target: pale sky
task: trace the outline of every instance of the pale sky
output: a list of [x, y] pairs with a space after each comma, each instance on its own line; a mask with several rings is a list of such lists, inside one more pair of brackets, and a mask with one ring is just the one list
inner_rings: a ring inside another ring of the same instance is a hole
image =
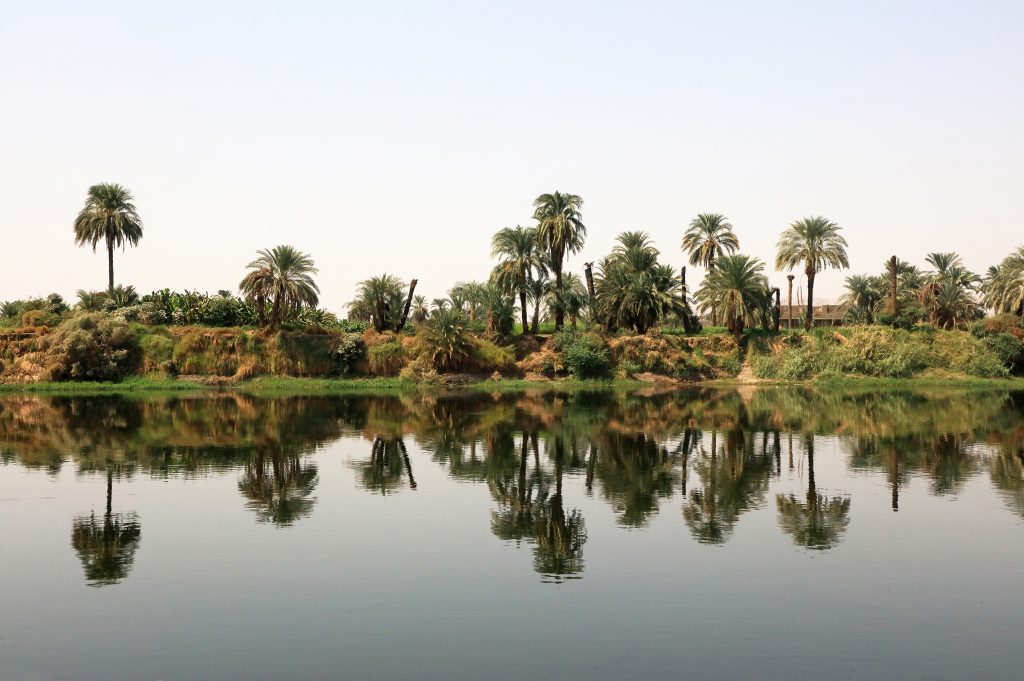
[[923, 266], [928, 251], [957, 250], [980, 273], [1024, 241], [1024, 2], [525, 2], [67, 3], [0, 0], [0, 242], [0, 300], [106, 287], [106, 257], [73, 244], [72, 223], [91, 183], [118, 182], [133, 190], [146, 229], [140, 247], [115, 255], [117, 281], [139, 289], [235, 289], [255, 251], [287, 242], [311, 254], [321, 270], [322, 304], [340, 314], [359, 280], [385, 271], [420, 280], [419, 293], [438, 298], [456, 281], [487, 278], [490, 236], [501, 227], [530, 223], [532, 199], [555, 189], [582, 195], [588, 235], [586, 249], [567, 263], [573, 272], [607, 252], [623, 229], [648, 230], [668, 263], [685, 264], [678, 246], [685, 226], [698, 212], [724, 212], [734, 225], [743, 251], [773, 263], [778, 233], [794, 219], [821, 213], [845, 227], [852, 271], [819, 275], [816, 291], [824, 299], [840, 295], [844, 274], [878, 271], [891, 253]]

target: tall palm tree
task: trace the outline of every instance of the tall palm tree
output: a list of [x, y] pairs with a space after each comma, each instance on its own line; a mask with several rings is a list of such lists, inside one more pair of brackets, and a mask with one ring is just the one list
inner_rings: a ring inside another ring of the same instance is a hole
[[[578, 195], [556, 192], [548, 194], [543, 194], [534, 201], [534, 219], [538, 222], [535, 234], [539, 246], [547, 252], [552, 270], [554, 274], [556, 290], [563, 290], [563, 263], [566, 255], [577, 252], [582, 248], [587, 233], [580, 211], [583, 201]], [[555, 322], [556, 330], [560, 330], [564, 323], [564, 309], [555, 309]]]
[[692, 220], [683, 236], [682, 245], [683, 251], [689, 254], [689, 264], [696, 266], [701, 266], [708, 270], [713, 269], [716, 260], [727, 253], [731, 254], [738, 250], [739, 242], [733, 231], [733, 227], [724, 215], [711, 213], [702, 213]]
[[414, 324], [418, 325], [424, 322], [429, 316], [430, 311], [425, 297], [421, 295], [417, 295], [413, 297], [412, 306], [412, 310], [411, 314]]
[[700, 311], [716, 309], [722, 314], [727, 328], [739, 338], [746, 327], [766, 323], [770, 320], [768, 282], [763, 272], [764, 264], [756, 258], [741, 254], [721, 256], [714, 268], [709, 271], [695, 297]]
[[535, 228], [518, 227], [501, 229], [493, 236], [491, 256], [500, 259], [492, 274], [494, 282], [508, 293], [519, 296], [523, 333], [528, 333], [528, 312], [527, 299], [529, 295], [529, 283], [533, 277], [534, 270], [538, 270], [544, 266], [538, 254], [536, 232]]
[[312, 277], [318, 270], [309, 256], [289, 245], [281, 245], [269, 250], [258, 250], [259, 257], [246, 266], [252, 270], [240, 283], [239, 287], [244, 296], [256, 302], [259, 310], [259, 300], [271, 304], [270, 328], [277, 329], [284, 319], [294, 316], [305, 306], [314, 307], [318, 304], [319, 289]]
[[115, 247], [135, 246], [142, 237], [144, 227], [133, 202], [134, 198], [128, 189], [118, 184], [102, 183], [90, 187], [85, 204], [74, 221], [75, 244], [79, 246], [90, 244], [95, 252], [98, 243], [104, 240], [108, 254], [108, 293], [112, 293], [114, 288], [114, 276], [113, 251]]
[[808, 330], [813, 327], [813, 291], [816, 274], [827, 267], [848, 268], [849, 264], [846, 250], [847, 242], [840, 234], [841, 228], [836, 224], [821, 216], [815, 216], [802, 219], [791, 224], [782, 234], [777, 245], [776, 270], [792, 270], [796, 267], [802, 265], [807, 277], [807, 306], [805, 326]]

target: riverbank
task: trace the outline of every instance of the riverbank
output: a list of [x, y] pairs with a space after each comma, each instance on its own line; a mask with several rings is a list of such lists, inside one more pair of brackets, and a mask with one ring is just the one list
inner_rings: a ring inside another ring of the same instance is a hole
[[55, 328], [27, 328], [0, 334], [0, 391], [89, 392], [175, 391], [205, 389], [352, 391], [471, 388], [502, 390], [557, 386], [677, 386], [723, 382], [747, 384], [880, 385], [1017, 385], [1024, 370], [1024, 327], [1019, 319], [993, 318], [980, 322], [969, 331], [920, 327], [910, 330], [872, 325], [778, 332], [752, 331], [741, 339], [722, 333], [691, 335], [654, 331], [642, 335], [612, 334], [589, 330], [499, 338], [474, 332], [452, 342], [461, 354], [449, 358], [428, 333], [348, 332], [338, 329], [268, 332], [252, 328], [157, 327], [125, 322], [106, 315], [81, 315]]
[[266, 395], [287, 394], [307, 394], [312, 395], [405, 392], [445, 392], [456, 391], [493, 392], [515, 392], [533, 390], [568, 392], [603, 390], [630, 390], [653, 389], [668, 391], [698, 388], [761, 387], [891, 390], [948, 389], [999, 389], [1024, 390], [1024, 378], [989, 379], [970, 377], [931, 377], [896, 379], [852, 377], [799, 381], [761, 379], [751, 382], [731, 378], [702, 381], [646, 381], [630, 379], [596, 380], [565, 379], [551, 380], [497, 379], [423, 382], [394, 378], [311, 378], [266, 376], [230, 382], [212, 382], [168, 377], [132, 377], [119, 382], [45, 382], [18, 384], [0, 384], [0, 394], [87, 395], [153, 393], [237, 392]]

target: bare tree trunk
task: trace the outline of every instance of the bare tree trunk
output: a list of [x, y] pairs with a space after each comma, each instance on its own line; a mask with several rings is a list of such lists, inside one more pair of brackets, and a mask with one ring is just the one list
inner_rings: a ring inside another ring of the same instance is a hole
[[592, 270], [593, 262], [586, 262], [584, 268], [585, 278], [586, 280], [589, 298], [589, 307], [592, 323], [596, 323], [599, 322], [596, 313], [596, 296]]
[[412, 279], [410, 283], [408, 292], [401, 318], [395, 329], [396, 332], [400, 332], [404, 327], [407, 321], [413, 297], [414, 292], [418, 282], [418, 279]]
[[539, 298], [534, 300], [534, 307], [532, 321], [532, 327], [531, 332], [536, 335], [539, 331], [539, 311], [540, 303]]

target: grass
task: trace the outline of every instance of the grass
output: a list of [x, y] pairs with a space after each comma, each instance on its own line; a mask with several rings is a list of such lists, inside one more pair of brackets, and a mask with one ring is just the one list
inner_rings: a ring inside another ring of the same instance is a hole
[[84, 395], [117, 393], [197, 391], [209, 387], [198, 383], [157, 376], [134, 376], [118, 382], [91, 382], [77, 381], [43, 382], [20, 384], [8, 384], [0, 383], [0, 393], [35, 393]]

